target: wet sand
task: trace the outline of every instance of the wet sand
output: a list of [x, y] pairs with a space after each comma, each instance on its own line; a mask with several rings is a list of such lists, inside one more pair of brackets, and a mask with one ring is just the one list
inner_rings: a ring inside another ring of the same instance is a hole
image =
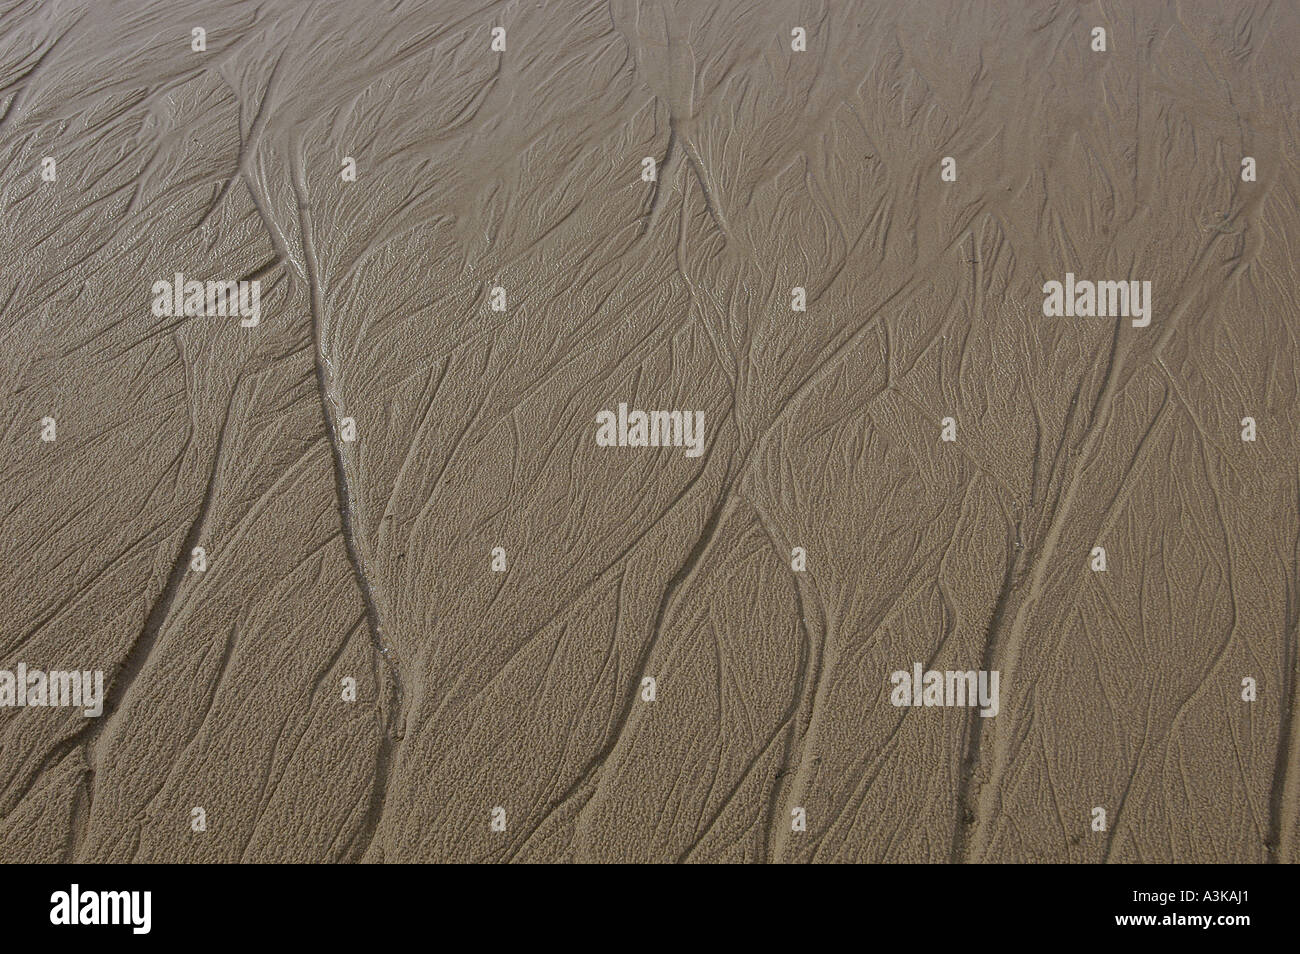
[[[1300, 246], [1300, 11], [1267, 3], [546, 3], [17, 4], [0, 14], [0, 396], [0, 669], [15, 675], [0, 710], [0, 860], [115, 861], [1289, 862], [1300, 859], [1300, 455], [1297, 446], [1297, 250]], [[102, 711], [17, 702], [31, 671], [102, 672]], [[923, 688], [929, 671], [997, 675], [996, 713]], [[202, 288], [188, 310], [186, 282], [258, 282], [257, 315]]]

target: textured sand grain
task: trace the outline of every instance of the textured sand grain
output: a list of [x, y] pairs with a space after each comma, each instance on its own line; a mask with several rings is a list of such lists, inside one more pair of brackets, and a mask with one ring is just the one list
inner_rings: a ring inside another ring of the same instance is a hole
[[[0, 396], [0, 665], [105, 670], [105, 715], [50, 708], [0, 708], [0, 859], [142, 861], [1295, 861], [1300, 853], [1300, 661], [1297, 250], [1300, 246], [1300, 12], [1269, 3], [547, 3], [14, 4], [0, 18]], [[889, 675], [914, 664], [1001, 672], [1000, 712], [891, 706]], [[705, 453], [596, 446], [595, 413], [619, 405], [704, 412]], [[1065, 276], [1152, 281], [1153, 322], [1042, 316], [1043, 283]], [[175, 274], [262, 282], [262, 320], [154, 317], [149, 287]], [[792, 286], [807, 288], [807, 312], [790, 311]], [[808, 52], [790, 51], [794, 26], [808, 29]], [[207, 29], [207, 52], [190, 51], [191, 28]], [[57, 157], [58, 181], [41, 181], [43, 156]], [[957, 182], [940, 181], [942, 157], [957, 159]], [[207, 549], [209, 569], [188, 570], [193, 547]], [[657, 157], [658, 182], [641, 181], [644, 156]], [[1092, 27], [1107, 29], [1107, 52], [1089, 49]], [[507, 51], [490, 50], [492, 27], [507, 28]], [[1256, 157], [1258, 181], [1242, 182], [1242, 157]], [[57, 418], [58, 441], [39, 440], [45, 416]], [[343, 156], [356, 157], [358, 181], [341, 181]], [[1258, 680], [1259, 700], [1242, 702], [1242, 678]], [[958, 441], [940, 441], [942, 418], [956, 419]]]

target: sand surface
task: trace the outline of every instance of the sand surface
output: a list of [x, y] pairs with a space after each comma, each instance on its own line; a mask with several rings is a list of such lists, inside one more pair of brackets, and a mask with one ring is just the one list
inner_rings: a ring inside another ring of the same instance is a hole
[[[0, 13], [0, 669], [102, 671], [103, 713], [46, 705], [0, 707], [0, 859], [7, 861], [1300, 861], [1300, 477], [1297, 259], [1300, 252], [1300, 10], [1292, 3], [717, 2], [91, 3], [8, 3]], [[1044, 314], [1045, 282], [1150, 281], [1149, 320]], [[259, 318], [157, 313], [154, 285], [175, 277], [260, 283]], [[996, 716], [967, 705], [894, 705], [894, 674], [922, 670], [999, 673]], [[633, 443], [618, 406], [702, 420], [699, 446], [603, 446], [597, 416], [609, 411], [617, 444]]]

